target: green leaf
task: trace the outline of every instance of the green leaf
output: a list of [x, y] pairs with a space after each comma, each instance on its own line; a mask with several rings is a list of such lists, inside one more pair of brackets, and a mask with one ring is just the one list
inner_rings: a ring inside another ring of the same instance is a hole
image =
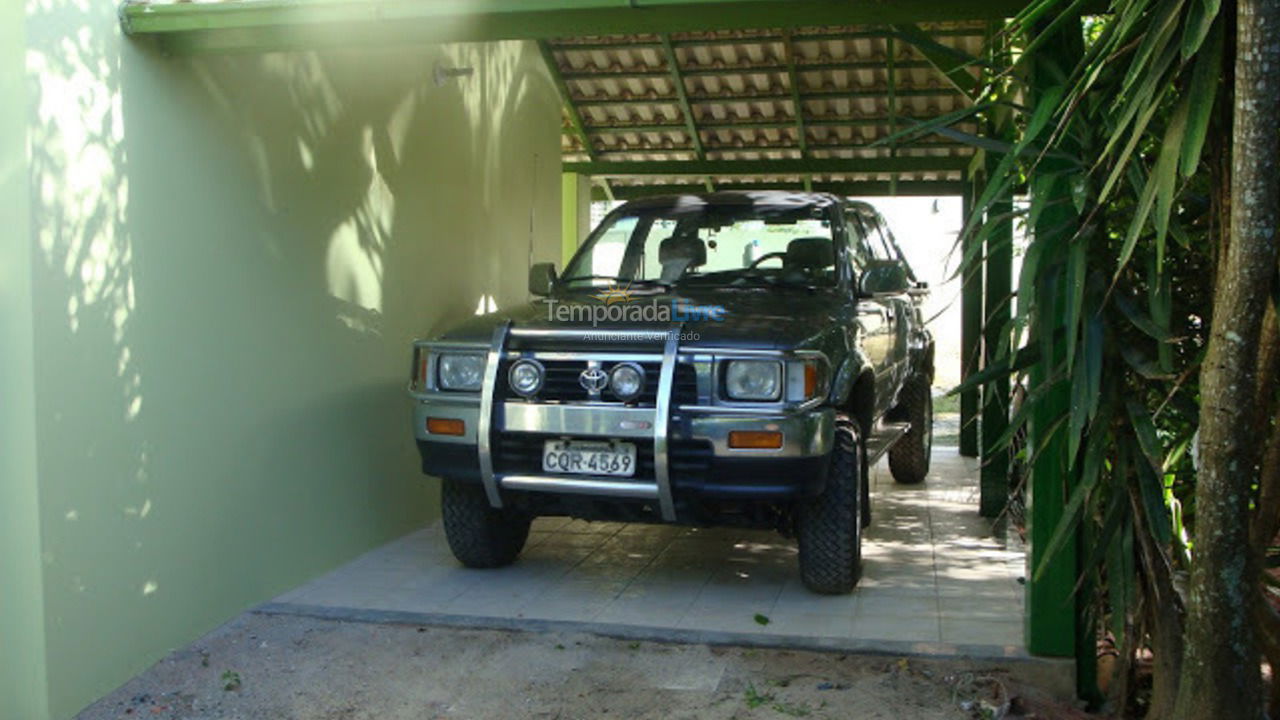
[[1163, 372], [1159, 365], [1151, 360], [1136, 347], [1132, 344], [1122, 344], [1119, 348], [1121, 356], [1130, 367], [1142, 377], [1149, 380], [1163, 380], [1172, 379], [1173, 375]]
[[1102, 559], [1104, 553], [1112, 544], [1113, 537], [1120, 528], [1125, 517], [1124, 509], [1128, 506], [1122, 488], [1119, 493], [1112, 490], [1101, 526], [1096, 536], [1091, 553], [1080, 567], [1085, 572], [1096, 567]]
[[1113, 281], [1117, 281], [1132, 255], [1141, 232], [1145, 227], [1155, 202], [1158, 185], [1155, 174], [1148, 177], [1136, 208], [1119, 255]]
[[867, 145], [868, 148], [884, 146], [895, 143], [900, 143], [906, 138], [914, 138], [935, 131], [939, 128], [945, 127], [967, 119], [991, 107], [993, 103], [983, 102], [925, 121], [916, 123], [905, 129], [891, 134]]
[[1219, 13], [1221, 0], [1192, 0], [1191, 6], [1188, 10], [1182, 41], [1182, 57], [1187, 61], [1198, 51], [1209, 32]]
[[1133, 300], [1118, 292], [1113, 297], [1115, 305], [1134, 326], [1158, 342], [1167, 342], [1172, 339], [1168, 330], [1162, 327], [1148, 315], [1139, 310]]
[[1018, 144], [1019, 153], [1037, 139], [1042, 131], [1048, 126], [1049, 122], [1059, 109], [1059, 104], [1066, 90], [1060, 85], [1054, 85], [1044, 90], [1038, 98], [1031, 116], [1028, 120], [1021, 139]]
[[1147, 461], [1147, 465], [1153, 470], [1161, 467], [1164, 455], [1158, 439], [1155, 426], [1145, 406], [1136, 400], [1127, 400], [1126, 407], [1142, 453]]
[[1084, 289], [1086, 278], [1087, 241], [1083, 238], [1077, 238], [1071, 245], [1069, 252], [1066, 277], [1067, 291], [1070, 295], [1065, 322], [1067, 337], [1067, 355], [1068, 369], [1073, 368], [1077, 342], [1080, 332], [1079, 324], [1084, 297]]
[[975, 373], [948, 392], [948, 395], [955, 395], [966, 390], [983, 385], [999, 377], [1012, 374], [1025, 369], [1038, 362], [1040, 355], [1038, 349], [1033, 346], [1029, 346], [1011, 355], [1000, 358], [979, 372]]
[[1105, 333], [1104, 323], [1098, 315], [1094, 314], [1090, 317], [1086, 326], [1085, 347], [1086, 382], [1084, 390], [1090, 398], [1090, 419], [1096, 417], [1101, 395], [1101, 382]]
[[[1197, 54], [1188, 89], [1188, 97], [1191, 103], [1191, 108], [1180, 154], [1181, 158], [1180, 171], [1183, 177], [1191, 177], [1196, 171], [1206, 139], [1218, 88], [1221, 81], [1219, 74], [1222, 60], [1224, 36], [1223, 22], [1218, 22], [1213, 25], [1209, 43]], [[1217, 2], [1217, 0], [1201, 0], [1205, 2]]]
[[1165, 242], [1173, 206], [1173, 199], [1178, 173], [1178, 162], [1187, 125], [1191, 101], [1189, 95], [1183, 97], [1176, 106], [1166, 131], [1160, 153], [1151, 178], [1156, 182], [1154, 226], [1156, 231], [1156, 260], [1157, 268], [1162, 267], [1164, 262]]
[[1152, 534], [1158, 543], [1167, 544], [1173, 540], [1172, 520], [1168, 509], [1164, 501], [1164, 495], [1160, 480], [1154, 468], [1145, 462], [1138, 466], [1138, 486], [1144, 510], [1149, 520]]
[[1079, 483], [1074, 487], [1057, 524], [1034, 572], [1033, 579], [1039, 580], [1053, 559], [1071, 537], [1073, 532], [1079, 524], [1087, 498], [1098, 480], [1104, 446], [1103, 438], [1099, 437], [1090, 442], [1086, 452], [1086, 457], [1082, 474]]

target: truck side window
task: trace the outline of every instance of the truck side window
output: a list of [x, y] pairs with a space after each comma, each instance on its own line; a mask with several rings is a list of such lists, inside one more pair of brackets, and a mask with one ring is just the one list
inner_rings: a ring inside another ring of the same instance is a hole
[[867, 234], [872, 253], [876, 259], [883, 260], [898, 259], [897, 255], [884, 237], [882, 228], [878, 219], [873, 213], [860, 213], [860, 218], [868, 230]]
[[871, 253], [868, 247], [866, 239], [867, 233], [856, 211], [849, 209], [844, 213], [850, 250], [849, 256], [852, 263], [853, 277], [858, 277], [871, 258]]

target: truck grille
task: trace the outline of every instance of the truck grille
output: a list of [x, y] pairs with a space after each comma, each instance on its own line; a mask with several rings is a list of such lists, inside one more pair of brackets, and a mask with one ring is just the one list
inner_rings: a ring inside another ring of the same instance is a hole
[[[580, 384], [579, 377], [588, 364], [585, 360], [540, 360], [546, 371], [544, 386], [534, 399], [538, 402], [583, 402], [591, 399], [588, 393]], [[696, 372], [691, 364], [676, 363], [673, 385], [673, 405], [697, 404], [698, 397]], [[641, 362], [646, 381], [643, 391], [633, 404], [650, 407], [655, 406], [661, 367], [661, 362]], [[505, 360], [500, 364], [496, 394], [497, 400], [520, 399], [510, 389], [506, 375], [512, 361]], [[607, 373], [617, 363], [605, 362], [600, 366]], [[604, 399], [611, 399], [607, 389], [604, 394]]]
[[[526, 433], [501, 433], [494, 436], [493, 456], [495, 472], [499, 474], [542, 474], [542, 454], [545, 441], [559, 438], [559, 435]], [[672, 439], [668, 446], [669, 472], [674, 482], [687, 477], [691, 478], [702, 477], [709, 471], [713, 452], [710, 443], [702, 440], [688, 440]], [[654, 451], [652, 442], [626, 439], [637, 444], [637, 471], [634, 477], [638, 479], [651, 479], [655, 478], [654, 461]]]
[[[542, 474], [542, 455], [545, 441], [559, 438], [559, 435], [526, 433], [501, 433], [495, 437], [493, 452], [495, 472], [501, 474]], [[636, 471], [635, 478], [644, 479], [655, 478], [653, 442], [628, 440], [636, 444]]]

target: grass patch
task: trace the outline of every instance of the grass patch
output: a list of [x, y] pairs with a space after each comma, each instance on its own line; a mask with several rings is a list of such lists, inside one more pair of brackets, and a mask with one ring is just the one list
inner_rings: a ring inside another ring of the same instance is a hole
[[952, 413], [960, 413], [960, 400], [959, 395], [936, 395], [933, 399], [933, 409], [935, 414]]

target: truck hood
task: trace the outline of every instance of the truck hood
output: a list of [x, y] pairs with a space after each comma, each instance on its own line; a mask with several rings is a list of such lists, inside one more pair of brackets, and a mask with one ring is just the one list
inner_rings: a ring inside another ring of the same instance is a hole
[[[827, 344], [823, 340], [840, 322], [831, 312], [842, 305], [838, 289], [770, 288], [721, 288], [655, 293], [633, 292], [629, 299], [610, 303], [586, 293], [562, 294], [470, 319], [439, 338], [488, 345], [495, 326], [509, 320], [515, 327], [547, 330], [588, 329], [614, 329], [664, 331], [676, 323], [680, 324], [686, 338], [681, 341], [681, 348], [722, 347], [783, 350], [815, 347]], [[623, 314], [624, 320], [609, 320], [603, 313]]]

